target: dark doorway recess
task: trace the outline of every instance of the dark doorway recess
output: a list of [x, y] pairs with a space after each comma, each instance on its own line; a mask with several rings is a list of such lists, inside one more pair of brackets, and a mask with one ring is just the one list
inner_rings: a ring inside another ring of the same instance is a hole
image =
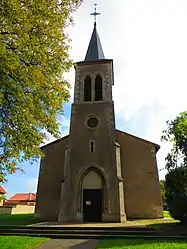
[[102, 189], [84, 189], [83, 192], [83, 222], [102, 222]]

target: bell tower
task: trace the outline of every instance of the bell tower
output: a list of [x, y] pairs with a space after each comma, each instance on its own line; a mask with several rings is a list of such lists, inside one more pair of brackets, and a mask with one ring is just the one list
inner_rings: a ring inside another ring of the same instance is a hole
[[95, 17], [94, 27], [86, 55], [84, 61], [75, 63], [75, 78], [74, 101], [72, 105], [71, 111], [70, 132], [68, 146], [66, 149], [64, 171], [64, 181], [62, 182], [59, 221], [96, 222], [122, 222], [126, 220], [124, 198], [124, 191], [123, 180], [121, 176], [120, 148], [116, 140], [116, 136], [114, 112], [114, 105], [112, 97], [112, 86], [114, 85], [113, 68], [113, 60], [105, 58], [99, 36], [97, 31], [96, 18], [100, 13], [97, 13], [95, 5], [95, 12], [91, 14]]

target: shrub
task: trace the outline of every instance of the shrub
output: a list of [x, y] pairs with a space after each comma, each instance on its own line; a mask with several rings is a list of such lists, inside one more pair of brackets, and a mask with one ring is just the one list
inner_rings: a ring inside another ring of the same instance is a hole
[[169, 211], [171, 215], [173, 218], [181, 221], [187, 223], [187, 169], [184, 167], [181, 167], [170, 170], [169, 172], [166, 176], [166, 198], [168, 206]]
[[173, 218], [177, 220], [179, 220], [184, 223], [187, 223], [187, 196], [174, 196], [168, 203], [168, 208], [170, 213], [172, 217]]

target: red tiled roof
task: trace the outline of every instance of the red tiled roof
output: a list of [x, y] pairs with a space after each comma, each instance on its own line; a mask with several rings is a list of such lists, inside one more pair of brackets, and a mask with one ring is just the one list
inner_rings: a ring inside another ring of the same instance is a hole
[[0, 194], [6, 194], [6, 192], [2, 186], [0, 186]]
[[36, 195], [33, 193], [18, 193], [20, 194], [16, 194], [9, 199], [8, 201], [35, 201], [36, 199]]
[[4, 205], [3, 203], [4, 206], [11, 205], [30, 205], [28, 206], [32, 205], [31, 206], [35, 205], [35, 201], [11, 201], [7, 200], [9, 201], [4, 201]]

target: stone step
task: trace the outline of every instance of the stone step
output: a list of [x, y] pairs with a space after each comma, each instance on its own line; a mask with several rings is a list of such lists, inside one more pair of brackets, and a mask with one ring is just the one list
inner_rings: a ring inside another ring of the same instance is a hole
[[0, 225], [0, 231], [6, 229], [17, 229], [24, 230], [22, 229], [41, 230], [51, 230], [70, 231], [159, 231], [179, 231], [184, 230], [184, 227], [179, 226], [175, 225], [172, 229], [171, 227], [166, 229], [167, 228], [157, 228], [142, 226], [120, 227], [111, 227], [113, 226], [107, 227], [99, 227], [95, 226], [89, 227], [78, 227], [68, 226], [70, 227], [64, 226], [58, 226], [54, 225], [46, 226], [28, 226], [22, 225], [24, 226], [16, 225]]

